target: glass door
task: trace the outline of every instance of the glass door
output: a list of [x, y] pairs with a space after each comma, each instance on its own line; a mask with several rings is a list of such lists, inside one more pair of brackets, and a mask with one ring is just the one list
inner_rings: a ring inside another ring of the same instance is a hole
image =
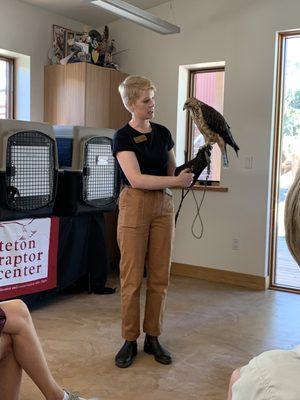
[[290, 32], [279, 35], [277, 82], [276, 130], [275, 146], [273, 164], [273, 194], [271, 248], [271, 287], [300, 292], [300, 268], [294, 260], [289, 251], [285, 241], [284, 214], [285, 202], [287, 193], [294, 179], [296, 172], [300, 166], [300, 32]]

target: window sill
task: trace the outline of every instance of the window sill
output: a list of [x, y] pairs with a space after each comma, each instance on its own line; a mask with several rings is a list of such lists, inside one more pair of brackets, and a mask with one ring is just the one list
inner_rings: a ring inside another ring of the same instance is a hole
[[[227, 187], [216, 185], [207, 186], [198, 184], [197, 183], [190, 189], [195, 190], [203, 191], [206, 187], [206, 191], [219, 192], [227, 192], [229, 191], [228, 187]], [[180, 189], [182, 188], [177, 187], [173, 189]]]

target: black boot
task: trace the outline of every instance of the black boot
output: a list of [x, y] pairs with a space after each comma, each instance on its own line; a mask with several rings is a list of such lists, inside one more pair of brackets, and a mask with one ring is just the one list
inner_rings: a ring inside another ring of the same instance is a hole
[[126, 368], [130, 366], [133, 362], [135, 357], [137, 354], [137, 342], [135, 341], [128, 341], [126, 340], [124, 344], [115, 357], [115, 365], [119, 367], [120, 368]]
[[172, 362], [172, 358], [170, 353], [161, 346], [159, 342], [157, 337], [146, 334], [144, 345], [144, 351], [148, 354], [152, 354], [157, 362], [164, 364], [171, 364]]
[[116, 292], [116, 288], [107, 287], [103, 286], [104, 287], [96, 286], [92, 286], [92, 290], [91, 288], [92, 293], [99, 295], [115, 294], [114, 293]]

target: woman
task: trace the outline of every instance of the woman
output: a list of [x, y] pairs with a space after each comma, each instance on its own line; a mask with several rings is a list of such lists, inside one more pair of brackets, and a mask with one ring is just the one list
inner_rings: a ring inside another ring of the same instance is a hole
[[121, 296], [122, 334], [125, 342], [115, 358], [116, 365], [121, 368], [130, 367], [137, 353], [137, 339], [140, 333], [140, 307], [139, 300], [145, 262], [147, 266], [147, 283], [146, 302], [143, 329], [146, 334], [144, 345], [144, 352], [154, 355], [155, 360], [163, 364], [170, 364], [172, 360], [170, 353], [159, 344], [158, 337], [161, 333], [165, 300], [169, 279], [172, 243], [174, 232], [174, 207], [171, 192], [166, 188], [175, 187], [189, 187], [194, 175], [187, 170], [182, 171], [179, 176], [173, 177], [176, 165], [173, 148], [174, 144], [169, 130], [163, 126], [149, 121], [154, 117], [155, 102], [154, 98], [155, 86], [148, 78], [137, 76], [130, 76], [118, 87], [124, 104], [132, 116], [130, 122], [115, 133], [113, 141], [113, 152], [121, 168], [121, 179], [124, 186], [119, 199], [118, 239], [121, 256], [120, 266]]
[[19, 300], [13, 300], [0, 303], [0, 400], [15, 400], [19, 399], [22, 370], [24, 369], [41, 391], [46, 400], [85, 400], [67, 391], [63, 390], [55, 381], [49, 369], [29, 312], [25, 304]]

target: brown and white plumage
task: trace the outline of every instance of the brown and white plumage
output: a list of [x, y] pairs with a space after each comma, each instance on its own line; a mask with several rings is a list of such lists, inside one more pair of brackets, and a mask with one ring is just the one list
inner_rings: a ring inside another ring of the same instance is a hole
[[228, 160], [226, 146], [227, 144], [231, 146], [235, 151], [237, 155], [239, 148], [234, 139], [231, 133], [230, 128], [225, 119], [219, 112], [212, 107], [194, 97], [191, 97], [185, 102], [183, 110], [187, 109], [191, 114], [193, 120], [200, 132], [204, 135], [206, 145], [217, 143], [221, 151], [223, 158], [223, 162], [224, 166], [228, 166]]

